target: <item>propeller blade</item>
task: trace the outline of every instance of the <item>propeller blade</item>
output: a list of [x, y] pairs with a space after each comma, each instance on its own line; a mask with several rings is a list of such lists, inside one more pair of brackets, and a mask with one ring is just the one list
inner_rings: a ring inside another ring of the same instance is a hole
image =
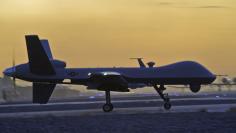
[[[15, 54], [15, 50], [13, 46], [12, 57], [12, 67], [15, 68]], [[13, 80], [12, 78], [13, 82], [13, 87], [15, 91], [16, 88], [16, 79], [14, 73], [13, 76]], [[16, 73], [16, 69], [15, 69], [15, 73]]]
[[15, 67], [15, 51], [13, 47], [12, 56], [12, 66]]
[[14, 91], [16, 88], [16, 79], [17, 78], [13, 77], [13, 85]]

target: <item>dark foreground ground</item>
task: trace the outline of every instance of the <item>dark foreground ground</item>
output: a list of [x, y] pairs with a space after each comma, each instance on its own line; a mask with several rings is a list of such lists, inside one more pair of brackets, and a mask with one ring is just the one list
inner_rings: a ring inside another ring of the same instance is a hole
[[0, 118], [0, 132], [7, 133], [14, 133], [18, 132], [23, 133], [62, 133], [81, 133], [85, 132], [104, 133], [134, 133], [145, 133], [168, 132], [197, 132], [204, 133], [202, 132], [223, 133], [236, 133], [236, 113], [232, 112], [222, 113], [213, 113], [200, 112], [196, 113], [168, 113], [146, 114], [127, 114], [123, 115], [119, 114], [115, 115], [110, 115], [84, 116], [77, 116], [57, 117], [51, 116], [28, 118]]

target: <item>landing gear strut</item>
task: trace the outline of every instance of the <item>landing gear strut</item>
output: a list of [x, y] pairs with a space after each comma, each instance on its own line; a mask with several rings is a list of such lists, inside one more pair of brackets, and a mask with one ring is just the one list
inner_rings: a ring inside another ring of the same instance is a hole
[[165, 90], [167, 89], [163, 86], [165, 85], [160, 85], [160, 87], [156, 86], [158, 85], [153, 85], [153, 86], [160, 96], [164, 101], [164, 107], [167, 111], [168, 110], [171, 108], [170, 98], [169, 100], [168, 93], [163, 93], [164, 89]]
[[105, 91], [106, 95], [106, 104], [103, 105], [103, 111], [106, 112], [111, 112], [113, 109], [113, 105], [111, 104], [110, 91], [111, 90], [107, 90]]

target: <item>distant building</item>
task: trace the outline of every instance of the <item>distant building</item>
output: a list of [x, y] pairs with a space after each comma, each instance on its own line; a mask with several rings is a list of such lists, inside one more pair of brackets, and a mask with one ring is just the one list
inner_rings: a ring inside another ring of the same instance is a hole
[[2, 78], [0, 78], [0, 102], [3, 101], [12, 101], [12, 99], [14, 99], [17, 95], [17, 93], [15, 89], [14, 88], [12, 79], [9, 77], [5, 76]]

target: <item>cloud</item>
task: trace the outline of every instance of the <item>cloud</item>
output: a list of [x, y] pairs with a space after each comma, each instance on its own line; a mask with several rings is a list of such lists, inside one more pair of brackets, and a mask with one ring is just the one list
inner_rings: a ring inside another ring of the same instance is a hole
[[173, 3], [167, 2], [160, 2], [159, 5], [171, 5]]
[[213, 5], [215, 6], [211, 5], [213, 6], [199, 6], [194, 8], [226, 8], [228, 7], [222, 6], [217, 6]]

